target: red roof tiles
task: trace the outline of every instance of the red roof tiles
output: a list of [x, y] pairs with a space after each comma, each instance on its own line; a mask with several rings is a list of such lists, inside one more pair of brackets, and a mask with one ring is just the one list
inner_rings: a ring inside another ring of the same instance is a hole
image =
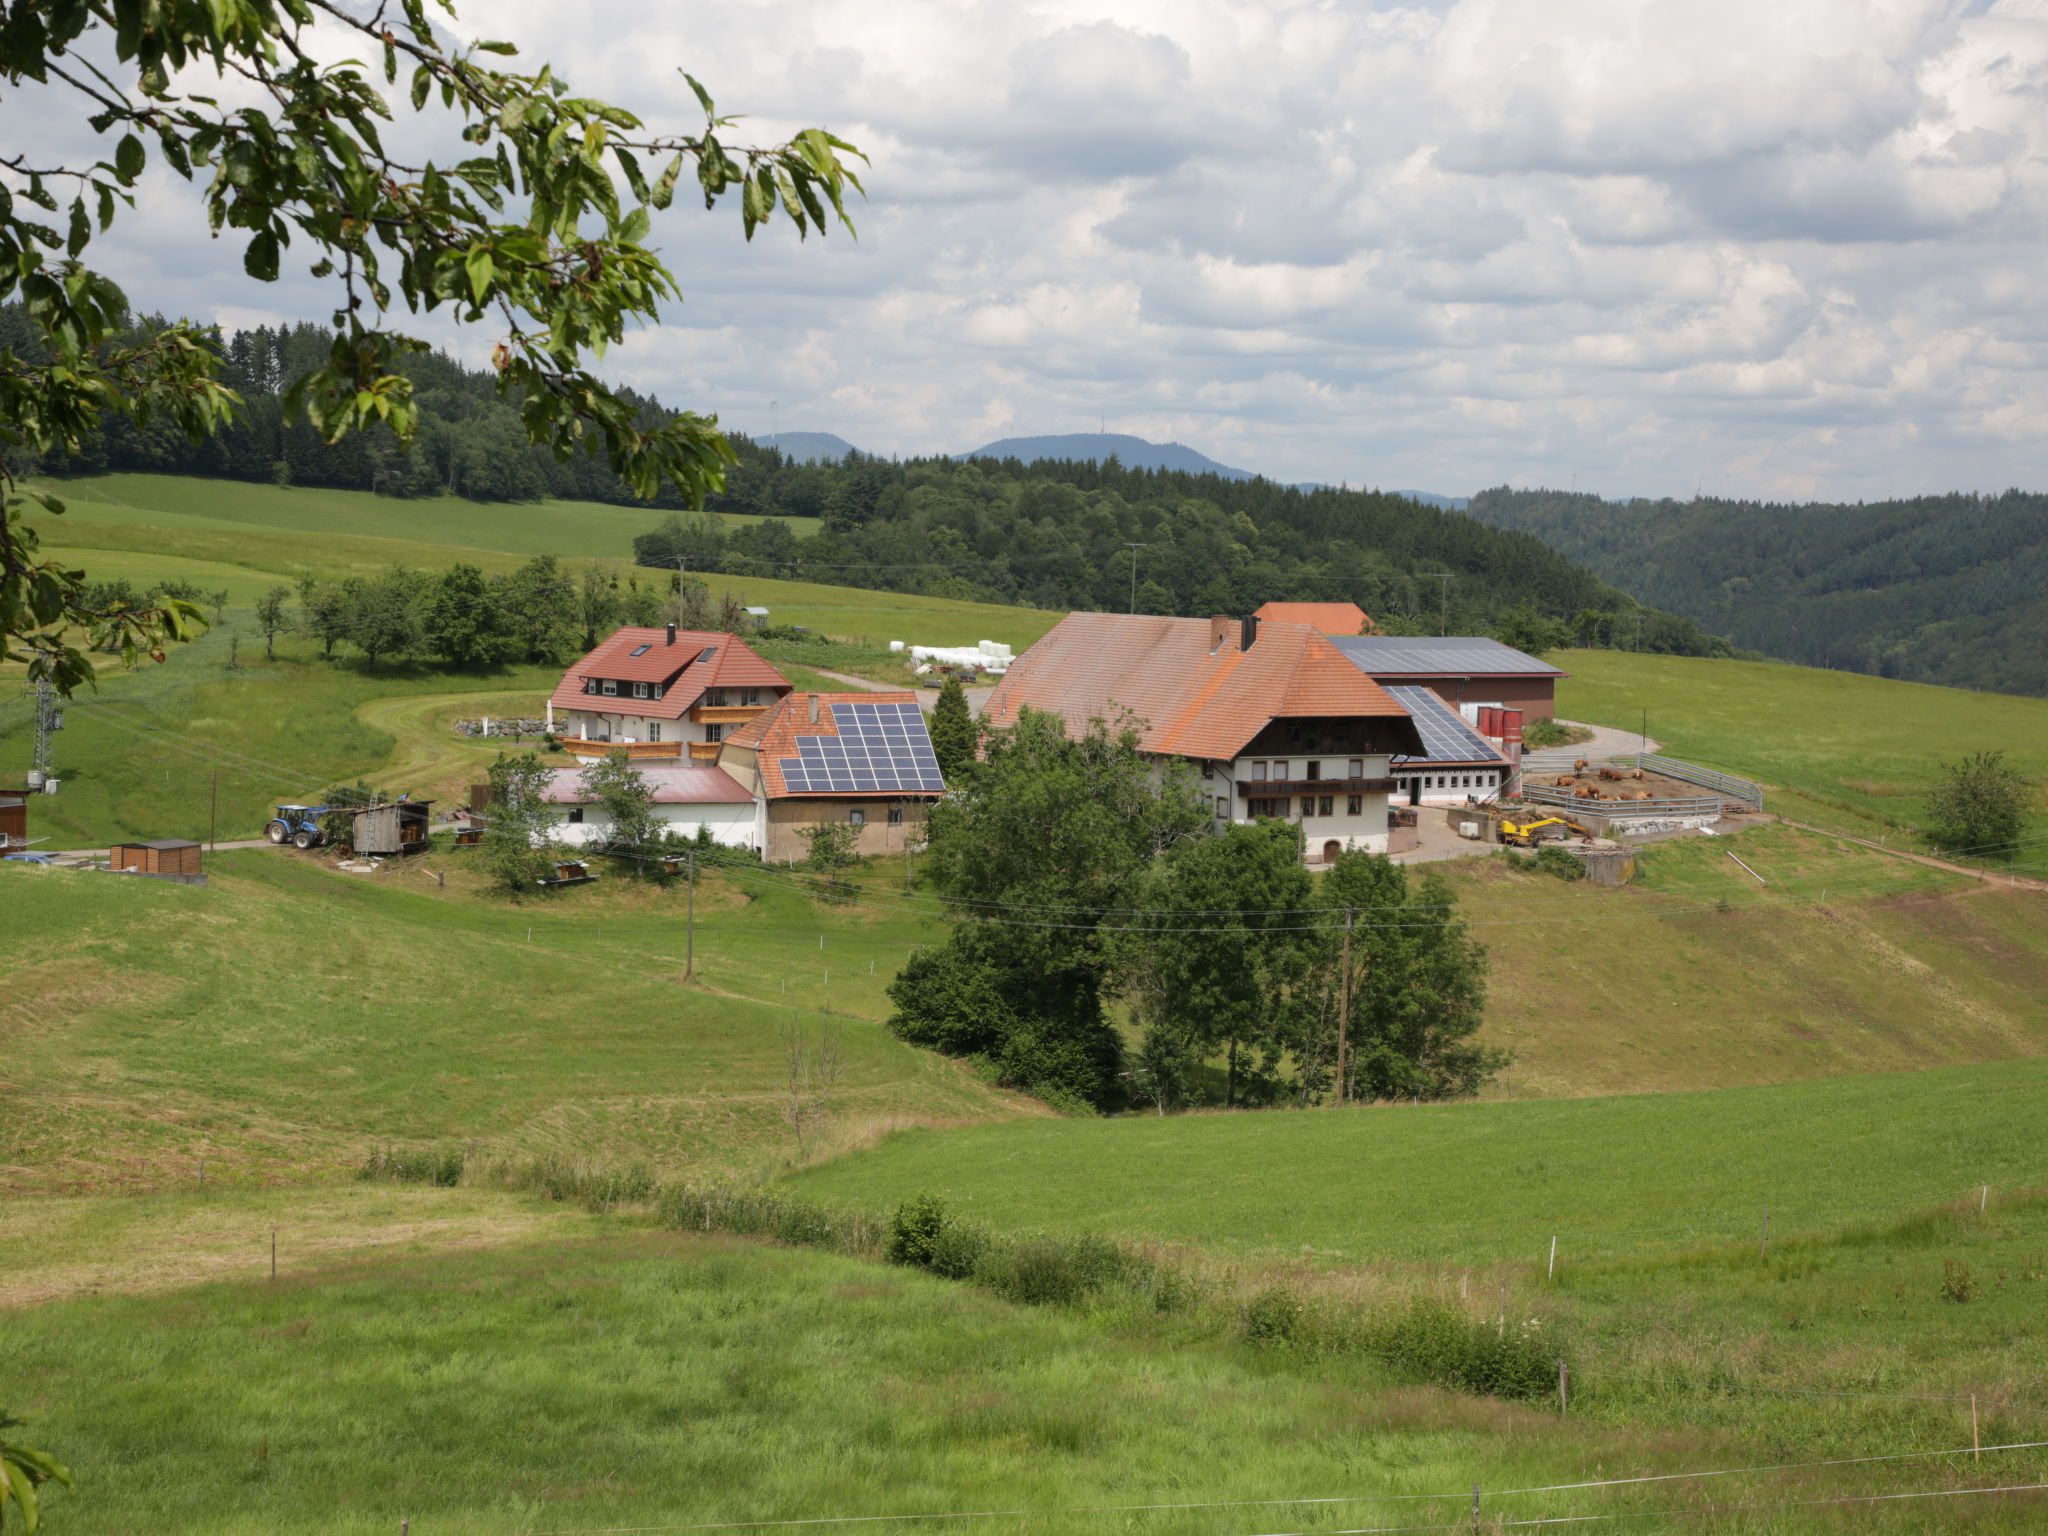
[[[634, 765], [652, 790], [655, 804], [722, 804], [751, 803], [753, 795], [731, 775], [714, 766]], [[591, 804], [594, 798], [582, 789], [583, 768], [559, 768], [550, 770], [550, 782], [542, 797], [550, 804]]]
[[1096, 717], [1113, 725], [1127, 711], [1137, 718], [1144, 751], [1212, 760], [1234, 758], [1272, 719], [1383, 717], [1402, 723], [1402, 738], [1415, 735], [1404, 708], [1308, 625], [1260, 624], [1250, 651], [1239, 650], [1240, 626], [1231, 621], [1073, 612], [1012, 664], [983, 712], [990, 726], [1008, 725], [1027, 707], [1061, 715], [1077, 735]]
[[1365, 632], [1370, 622], [1369, 616], [1358, 605], [1348, 602], [1287, 602], [1273, 601], [1263, 605], [1254, 612], [1262, 622], [1304, 624], [1325, 635], [1356, 636]]
[[[714, 632], [678, 631], [672, 644], [665, 628], [624, 627], [569, 668], [549, 700], [554, 708], [659, 719], [679, 719], [711, 688], [766, 688], [786, 692], [792, 684], [735, 635]], [[615, 695], [586, 693], [585, 679], [613, 680], [621, 686]], [[650, 698], [632, 697], [632, 684], [648, 684]], [[657, 686], [663, 691], [660, 700], [650, 697]]]

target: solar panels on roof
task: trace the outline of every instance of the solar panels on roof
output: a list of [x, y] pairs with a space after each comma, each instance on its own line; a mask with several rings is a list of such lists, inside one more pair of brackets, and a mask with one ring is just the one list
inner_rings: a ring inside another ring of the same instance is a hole
[[1413, 674], [1474, 675], [1513, 674], [1561, 675], [1560, 668], [1486, 637], [1444, 637], [1353, 636], [1330, 638], [1333, 644], [1364, 671], [1373, 676]]
[[1425, 752], [1421, 757], [1396, 755], [1390, 760], [1393, 770], [1437, 763], [1465, 763], [1501, 761], [1500, 755], [1488, 742], [1469, 727], [1460, 714], [1445, 703], [1428, 687], [1391, 685], [1386, 690], [1407, 709], [1423, 741]]
[[794, 741], [799, 755], [777, 760], [786, 791], [795, 794], [840, 793], [943, 793], [945, 787], [918, 704], [833, 701], [830, 706], [838, 735], [799, 734]]

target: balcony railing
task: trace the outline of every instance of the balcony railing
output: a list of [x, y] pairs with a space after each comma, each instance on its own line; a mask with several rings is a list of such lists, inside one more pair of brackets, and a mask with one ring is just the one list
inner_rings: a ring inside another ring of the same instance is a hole
[[695, 763], [715, 764], [718, 760], [722, 743], [712, 742], [689, 743], [688, 752], [689, 760]]
[[715, 705], [699, 704], [691, 707], [689, 717], [694, 723], [742, 723], [762, 713], [768, 706], [764, 704], [742, 705]]
[[603, 757], [614, 751], [625, 751], [630, 758], [677, 759], [682, 755], [682, 742], [630, 742], [587, 740], [571, 737], [558, 737], [563, 749], [574, 756]]

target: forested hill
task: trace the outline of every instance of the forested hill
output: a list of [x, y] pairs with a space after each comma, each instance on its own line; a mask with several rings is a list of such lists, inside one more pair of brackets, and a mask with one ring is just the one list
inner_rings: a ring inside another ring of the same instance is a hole
[[1592, 642], [1684, 654], [1725, 654], [1729, 648], [1688, 621], [1647, 609], [1533, 538], [1391, 494], [1283, 487], [1270, 482], [1071, 461], [857, 459], [809, 470], [771, 460], [741, 442], [742, 461], [717, 509], [762, 513], [818, 510], [825, 520], [817, 535], [799, 541], [784, 521], [728, 532], [711, 517], [673, 516], [635, 543], [640, 561], [704, 572], [799, 575], [845, 584], [1050, 607], [1180, 614], [1244, 613], [1271, 599], [1354, 600], [1392, 633], [1491, 633], [1529, 650], [1565, 644], [1583, 630]]
[[2037, 695], [2048, 694], [2048, 496], [2011, 491], [1998, 496], [1954, 495], [1850, 505], [1761, 503], [1715, 500], [1607, 503], [1592, 495], [1502, 488], [1473, 497], [1470, 513], [1490, 525], [1535, 534], [1559, 553], [1652, 604], [1682, 614], [1742, 646], [1801, 663], [1933, 683]]
[[[1269, 599], [1352, 599], [1392, 632], [1489, 632], [1529, 650], [1567, 643], [1575, 632], [1646, 650], [1712, 655], [1728, 648], [1687, 621], [1649, 610], [1534, 539], [1391, 494], [1286, 487], [1268, 481], [1089, 462], [938, 458], [898, 462], [851, 455], [836, 463], [805, 463], [735, 437], [739, 459], [712, 510], [766, 515], [771, 521], [732, 533], [712, 519], [684, 517], [663, 528], [661, 509], [681, 507], [671, 490], [656, 501], [636, 553], [644, 562], [714, 572], [802, 576], [835, 584], [1028, 604], [1197, 615], [1247, 612]], [[561, 498], [633, 505], [637, 500], [598, 457], [559, 459], [525, 441], [513, 406], [497, 398], [492, 376], [435, 353], [409, 360], [423, 422], [415, 442], [403, 448], [382, 428], [327, 445], [309, 427], [285, 425], [280, 398], [289, 383], [327, 357], [332, 334], [306, 323], [218, 337], [222, 376], [246, 401], [240, 420], [196, 445], [160, 420], [141, 427], [118, 417], [70, 458], [39, 462], [10, 457], [15, 474], [146, 470], [365, 490], [422, 500], [421, 523], [432, 523], [431, 499], [450, 494], [486, 502]], [[17, 306], [0, 306], [0, 349], [37, 361], [34, 333]], [[785, 518], [820, 519], [816, 535], [803, 539]], [[639, 400], [650, 424], [666, 414], [658, 401]]]

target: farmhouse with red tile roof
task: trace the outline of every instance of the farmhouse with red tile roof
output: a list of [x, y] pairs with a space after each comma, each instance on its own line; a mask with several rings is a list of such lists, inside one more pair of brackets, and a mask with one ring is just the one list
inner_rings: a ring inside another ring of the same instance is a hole
[[1243, 620], [1071, 613], [1014, 662], [983, 711], [987, 725], [1007, 726], [1026, 708], [1058, 714], [1077, 735], [1095, 718], [1114, 724], [1127, 715], [1135, 720], [1144, 752], [1187, 759], [1199, 772], [1215, 828], [1267, 816], [1299, 823], [1310, 862], [1327, 862], [1345, 849], [1388, 850], [1389, 759], [1424, 750], [1420, 736], [1406, 709], [1310, 625]]
[[547, 703], [548, 726], [572, 753], [595, 756], [614, 746], [627, 746], [636, 757], [682, 758], [703, 764], [715, 763], [724, 733], [754, 718], [792, 690], [789, 681], [741, 640], [728, 633], [680, 631], [673, 625], [661, 628], [624, 627], [569, 668]]

